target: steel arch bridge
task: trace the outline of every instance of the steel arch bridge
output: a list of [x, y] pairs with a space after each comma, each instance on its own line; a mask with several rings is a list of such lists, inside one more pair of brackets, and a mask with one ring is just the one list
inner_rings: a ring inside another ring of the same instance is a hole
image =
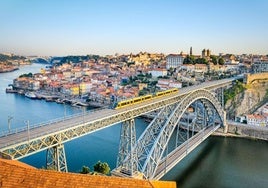
[[[186, 155], [196, 146], [217, 129], [221, 126], [226, 127], [225, 113], [216, 97], [209, 90], [199, 89], [201, 90], [196, 90], [185, 96], [181, 100], [174, 104], [164, 106], [135, 143], [135, 135], [131, 135], [134, 133], [134, 124], [133, 120], [129, 120], [129, 122], [122, 125], [121, 141], [116, 169], [112, 171], [112, 174], [119, 176], [152, 179], [159, 179], [167, 172], [167, 166], [170, 170], [175, 165], [174, 161], [169, 164], [169, 168], [165, 163], [165, 168], [161, 167], [168, 157], [171, 157], [176, 158], [175, 150], [179, 151], [177, 155], [179, 159], [183, 157], [180, 155]], [[176, 136], [176, 142], [175, 147], [173, 152], [165, 155], [165, 152], [168, 153], [168, 145], [169, 141], [174, 133]], [[195, 115], [187, 119], [188, 109], [193, 107], [195, 110]], [[186, 151], [185, 153], [180, 150], [184, 147]], [[185, 147], [185, 142], [188, 142], [188, 147]], [[182, 138], [182, 142], [178, 141]], [[179, 160], [173, 159], [177, 162]]]
[[[36, 125], [30, 126], [28, 120], [28, 126], [19, 130], [13, 130], [0, 133], [0, 158], [7, 158], [15, 160], [34, 154], [43, 150], [47, 150], [47, 168], [62, 171], [68, 171], [65, 155], [64, 147], [64, 143], [83, 136], [119, 123], [122, 123], [120, 142], [116, 169], [112, 171], [113, 175], [128, 177], [154, 179], [159, 179], [205, 139], [217, 129], [221, 126], [227, 131], [227, 124], [225, 124], [225, 113], [218, 101], [223, 104], [223, 89], [231, 86], [235, 80], [242, 78], [240, 77], [232, 78], [208, 82], [180, 89], [179, 93], [153, 98], [153, 99], [115, 110], [111, 109], [100, 109], [102, 110], [84, 112], [73, 116], [61, 118]], [[159, 111], [155, 118], [137, 141], [135, 129], [134, 118], [150, 112], [154, 112]], [[173, 139], [174, 134], [176, 138], [176, 144], [171, 150], [169, 141]]]

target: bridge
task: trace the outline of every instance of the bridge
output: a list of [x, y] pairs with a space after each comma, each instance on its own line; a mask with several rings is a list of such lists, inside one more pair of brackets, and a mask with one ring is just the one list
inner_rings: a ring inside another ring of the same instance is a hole
[[[220, 100], [223, 104], [223, 89], [230, 86], [233, 82], [241, 77], [208, 82], [202, 84], [181, 89], [178, 94], [172, 94], [139, 103], [128, 107], [115, 110], [111, 109], [103, 109], [95, 111], [85, 112], [81, 114], [34, 126], [25, 128], [20, 130], [7, 132], [0, 135], [0, 158], [19, 159], [47, 149], [47, 158], [46, 160], [47, 168], [62, 171], [68, 171], [63, 144], [68, 141], [91, 133], [122, 122], [119, 151], [117, 162], [117, 168], [112, 171], [113, 175], [128, 177], [152, 179], [159, 179], [211, 134], [221, 126], [227, 132], [227, 126], [225, 123], [225, 113], [221, 105]], [[137, 141], [136, 138], [134, 118], [147, 113], [159, 111], [155, 117]], [[172, 137], [176, 138], [175, 146], [169, 151], [169, 142]]]

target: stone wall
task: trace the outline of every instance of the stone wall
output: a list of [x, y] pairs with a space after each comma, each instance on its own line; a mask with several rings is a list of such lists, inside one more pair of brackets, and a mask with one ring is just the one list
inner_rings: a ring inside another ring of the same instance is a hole
[[257, 73], [253, 74], [246, 74], [246, 84], [249, 84], [255, 81], [256, 80], [268, 80], [268, 73]]
[[229, 127], [228, 129], [228, 133], [229, 133], [239, 136], [245, 137], [249, 137], [254, 139], [258, 139], [267, 140], [268, 142], [268, 128], [266, 127], [257, 127], [249, 126], [245, 124], [231, 123], [233, 124], [228, 123]]

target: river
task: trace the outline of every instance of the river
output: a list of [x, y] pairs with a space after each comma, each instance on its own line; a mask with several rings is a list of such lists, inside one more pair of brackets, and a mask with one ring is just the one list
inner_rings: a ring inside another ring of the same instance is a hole
[[[162, 180], [169, 180], [176, 181], [178, 187], [188, 188], [195, 187], [268, 187], [268, 142], [257, 140], [250, 140], [238, 138], [211, 137], [199, 146], [162, 178]], [[53, 119], [61, 117], [65, 114], [69, 115], [82, 112], [81, 109], [67, 105], [48, 102], [41, 100], [32, 100], [16, 94], [6, 94], [5, 89], [12, 80], [22, 74], [31, 72], [34, 73], [39, 72], [40, 68], [45, 66], [38, 64], [21, 66], [20, 70], [12, 72], [0, 74], [0, 132], [8, 130], [8, 117], [12, 117], [11, 124], [11, 128], [16, 128], [26, 126], [26, 121], [29, 120], [31, 125]], [[65, 143], [65, 149], [68, 167], [69, 172], [78, 172], [83, 165], [89, 166], [92, 171], [95, 163], [99, 161], [107, 162], [112, 170], [115, 166], [119, 143], [120, 125], [116, 125], [105, 129]], [[46, 153], [43, 151], [20, 160], [26, 163], [42, 169], [45, 165], [45, 159]], [[135, 119], [137, 135], [140, 135], [148, 124], [142, 119]]]

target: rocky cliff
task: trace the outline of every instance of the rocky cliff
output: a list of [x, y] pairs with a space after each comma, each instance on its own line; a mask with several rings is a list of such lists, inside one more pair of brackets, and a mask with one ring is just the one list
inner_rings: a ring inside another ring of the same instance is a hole
[[228, 100], [225, 105], [225, 109], [229, 109], [225, 111], [227, 111], [227, 118], [230, 119], [234, 119], [236, 115], [237, 116], [242, 115], [247, 113], [251, 113], [259, 107], [265, 103], [268, 102], [267, 89], [268, 91], [268, 81], [264, 80], [255, 80], [254, 82], [246, 84], [246, 86], [245, 84], [246, 90], [236, 95], [233, 100]]

